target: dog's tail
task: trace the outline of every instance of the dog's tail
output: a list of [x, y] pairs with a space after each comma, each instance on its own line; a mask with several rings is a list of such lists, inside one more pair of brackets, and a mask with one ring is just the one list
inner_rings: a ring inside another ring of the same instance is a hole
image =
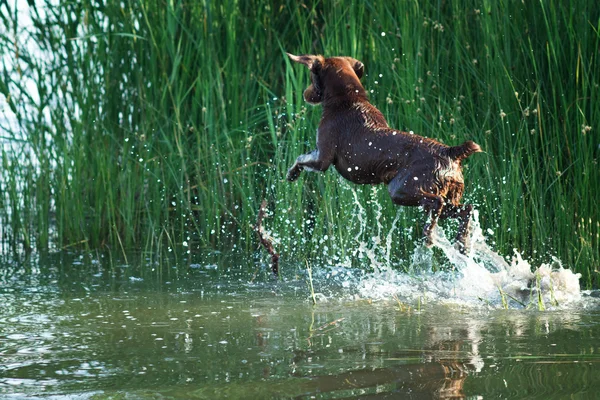
[[446, 155], [451, 159], [459, 161], [464, 159], [468, 157], [472, 154], [478, 152], [482, 152], [481, 147], [474, 142], [469, 140], [465, 142], [461, 145], [452, 147], [448, 147], [446, 150]]

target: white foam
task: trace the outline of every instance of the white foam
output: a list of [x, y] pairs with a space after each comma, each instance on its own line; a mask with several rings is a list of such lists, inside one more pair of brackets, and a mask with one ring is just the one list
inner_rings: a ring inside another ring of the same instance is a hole
[[[580, 275], [562, 267], [561, 263], [556, 258], [549, 264], [542, 264], [535, 268], [515, 250], [512, 259], [508, 262], [488, 245], [478, 221], [478, 216], [475, 211], [472, 228], [470, 253], [466, 256], [460, 253], [453, 245], [439, 226], [434, 229], [432, 237], [434, 246], [440, 249], [448, 259], [453, 268], [433, 273], [433, 250], [419, 245], [414, 250], [408, 272], [400, 272], [389, 268], [389, 256], [382, 262], [377, 261], [373, 248], [367, 249], [365, 243], [359, 243], [361, 252], [366, 254], [374, 273], [362, 274], [346, 274], [346, 279], [342, 286], [352, 297], [379, 300], [401, 301], [410, 306], [427, 302], [438, 302], [477, 307], [551, 309], [568, 307], [577, 304], [582, 298], [579, 283]], [[338, 269], [337, 276], [343, 276]]]

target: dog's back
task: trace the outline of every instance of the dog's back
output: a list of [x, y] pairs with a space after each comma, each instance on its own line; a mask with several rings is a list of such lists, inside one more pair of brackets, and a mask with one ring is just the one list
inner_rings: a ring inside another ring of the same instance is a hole
[[304, 92], [304, 98], [309, 104], [323, 104], [323, 113], [317, 133], [317, 150], [300, 156], [288, 172], [287, 179], [294, 182], [303, 170], [324, 171], [332, 164], [343, 177], [357, 184], [386, 184], [392, 200], [395, 204], [409, 206], [421, 206], [431, 215], [431, 223], [425, 226], [424, 235], [430, 243], [432, 230], [439, 218], [457, 218], [461, 220], [457, 237], [462, 252], [467, 248], [466, 239], [472, 206], [460, 204], [464, 189], [461, 161], [481, 148], [471, 140], [459, 146], [450, 147], [435, 140], [390, 128], [380, 111], [368, 101], [367, 93], [360, 82], [365, 69], [361, 62], [350, 57], [296, 56], [288, 54], [291, 60], [305, 65], [311, 70], [311, 84]]
[[444, 190], [445, 184], [455, 187], [463, 185], [460, 161], [480, 149], [474, 142], [468, 141], [459, 146], [449, 147], [435, 140], [423, 137], [410, 132], [404, 132], [390, 128], [380, 111], [365, 99], [357, 100], [349, 107], [332, 107], [336, 112], [325, 113], [319, 128], [319, 134], [334, 141], [333, 145], [337, 148], [336, 157], [333, 164], [343, 177], [357, 184], [368, 184], [389, 183], [398, 173], [406, 173], [420, 175], [423, 188], [434, 189], [445, 198], [447, 192], [452, 195], [452, 203], [458, 204], [463, 190]]

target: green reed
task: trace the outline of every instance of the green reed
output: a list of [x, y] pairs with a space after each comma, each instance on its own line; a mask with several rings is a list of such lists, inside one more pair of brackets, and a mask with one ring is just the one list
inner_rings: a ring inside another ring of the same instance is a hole
[[[482, 225], [503, 255], [518, 249], [527, 256], [546, 258], [552, 253], [583, 275], [584, 286], [598, 285], [600, 231], [597, 205], [599, 188], [599, 80], [600, 12], [593, 1], [560, 2], [470, 1], [457, 3], [404, 1], [332, 2], [173, 2], [128, 1], [99, 4], [90, 1], [53, 3], [41, 1], [17, 14], [11, 4], [0, 3], [0, 17], [6, 29], [0, 32], [0, 88], [3, 113], [16, 123], [2, 125], [4, 142], [0, 205], [3, 238], [14, 248], [108, 247], [116, 250], [214, 247], [257, 248], [252, 228], [262, 198], [268, 198], [271, 215], [265, 222], [281, 252], [290, 259], [330, 258], [364, 267], [369, 256], [360, 241], [378, 257], [399, 260], [407, 260], [421, 231], [423, 219], [419, 210], [395, 208], [388, 199], [385, 188], [357, 187], [341, 181], [336, 173], [306, 174], [293, 184], [284, 181], [285, 172], [297, 156], [313, 148], [321, 109], [307, 106], [301, 95], [310, 78], [302, 66], [289, 64], [284, 52], [355, 56], [366, 64], [365, 86], [391, 125], [456, 145], [473, 138], [486, 152], [472, 156], [466, 164], [467, 198], [479, 210]], [[386, 239], [395, 220], [396, 231]]]

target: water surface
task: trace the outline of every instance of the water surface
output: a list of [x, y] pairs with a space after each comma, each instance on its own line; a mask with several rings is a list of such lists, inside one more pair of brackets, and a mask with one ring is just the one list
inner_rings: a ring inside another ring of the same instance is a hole
[[600, 390], [600, 311], [595, 292], [584, 292], [578, 302], [542, 310], [520, 307], [504, 308], [486, 301], [467, 302], [460, 294], [454, 302], [450, 291], [439, 298], [432, 295], [406, 296], [402, 293], [408, 283], [427, 285], [427, 279], [441, 274], [407, 278], [407, 273], [365, 273], [341, 267], [313, 266], [313, 275], [317, 304], [313, 306], [306, 272], [283, 264], [284, 277], [274, 281], [264, 266], [242, 257], [217, 253], [158, 263], [131, 256], [127, 265], [96, 255], [62, 255], [2, 265], [0, 279], [0, 393], [7, 398], [153, 399], [174, 398], [210, 399], [325, 398], [418, 398], [593, 398]]

